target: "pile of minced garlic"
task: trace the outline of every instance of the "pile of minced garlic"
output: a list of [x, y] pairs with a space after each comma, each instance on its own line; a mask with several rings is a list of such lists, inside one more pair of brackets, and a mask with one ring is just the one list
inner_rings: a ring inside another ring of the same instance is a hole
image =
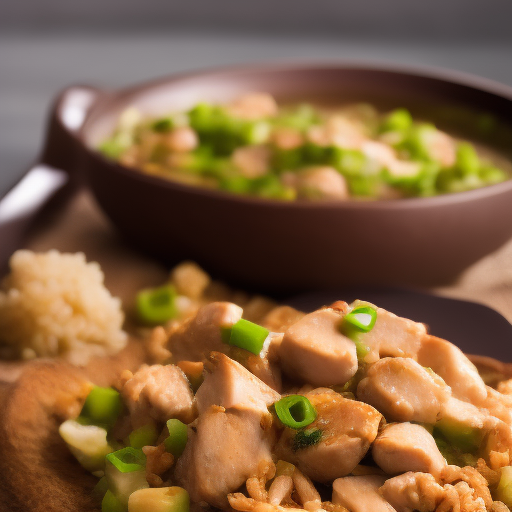
[[28, 359], [39, 357], [61, 356], [76, 365], [85, 365], [92, 356], [103, 356], [117, 352], [127, 344], [127, 335], [122, 329], [124, 318], [120, 300], [111, 296], [104, 284], [104, 275], [97, 263], [87, 263], [84, 253], [62, 254], [57, 251], [38, 253], [20, 249], [11, 257], [10, 264], [11, 272], [5, 279], [0, 290], [0, 355], [4, 357]]

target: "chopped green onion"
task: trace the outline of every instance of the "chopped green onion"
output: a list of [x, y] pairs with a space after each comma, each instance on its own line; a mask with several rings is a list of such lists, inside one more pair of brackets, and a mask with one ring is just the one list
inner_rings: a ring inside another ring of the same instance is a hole
[[129, 473], [139, 471], [144, 468], [146, 462], [146, 458], [142, 450], [131, 447], [127, 447], [111, 453], [106, 456], [106, 460], [112, 464], [120, 473]]
[[167, 421], [167, 427], [170, 435], [165, 439], [164, 444], [166, 451], [170, 452], [177, 459], [183, 452], [188, 440], [188, 428], [186, 424], [176, 419], [171, 419]]
[[176, 296], [176, 291], [174, 287], [170, 285], [166, 285], [152, 289], [147, 289], [140, 291], [137, 295], [137, 309], [140, 319], [149, 324], [162, 324], [177, 316], [178, 312], [175, 302]]
[[299, 429], [307, 426], [315, 420], [317, 416], [316, 410], [309, 400], [309, 399], [301, 395], [289, 395], [274, 403], [274, 406], [277, 416], [284, 425], [290, 428]]
[[358, 360], [363, 360], [370, 351], [370, 347], [369, 347], [359, 340], [354, 341], [356, 348], [356, 352]]
[[322, 430], [315, 428], [310, 429], [306, 429], [297, 431], [293, 440], [292, 445], [292, 450], [295, 451], [309, 447], [315, 445], [319, 443], [322, 437]]
[[118, 160], [127, 148], [125, 144], [120, 142], [114, 137], [103, 142], [99, 147], [99, 151], [109, 158], [114, 160]]
[[122, 402], [119, 392], [112, 388], [107, 388], [95, 386], [91, 391], [87, 397], [81, 412], [79, 419], [85, 420], [86, 423], [110, 427], [115, 423], [122, 409]]
[[508, 508], [512, 507], [512, 466], [501, 467], [501, 473], [500, 480], [498, 486], [496, 490], [496, 499], [503, 502]]
[[397, 131], [402, 132], [408, 130], [412, 125], [413, 120], [411, 115], [408, 110], [404, 109], [398, 109], [391, 112], [385, 119], [381, 128], [381, 131], [385, 132], [390, 131]]
[[153, 122], [151, 126], [152, 130], [158, 133], [166, 133], [171, 131], [174, 127], [174, 123], [172, 118], [161, 118]]
[[107, 490], [103, 498], [101, 506], [101, 512], [126, 512], [126, 506], [109, 490]]
[[156, 428], [153, 424], [149, 424], [139, 428], [135, 430], [129, 434], [129, 445], [134, 448], [139, 449], [145, 446], [151, 446], [155, 444], [158, 437], [158, 433]]
[[468, 143], [460, 143], [458, 146], [456, 156], [456, 166], [462, 171], [463, 175], [477, 174], [480, 166], [480, 161], [474, 146]]
[[223, 340], [228, 339], [228, 332], [229, 334], [229, 345], [235, 346], [246, 350], [256, 355], [260, 353], [263, 347], [265, 340], [269, 334], [269, 331], [263, 327], [259, 325], [244, 319], [241, 319], [233, 325], [229, 331], [228, 328], [222, 328], [221, 333]]
[[350, 333], [366, 333], [372, 330], [375, 324], [377, 317], [377, 313], [375, 309], [369, 306], [360, 306], [355, 308], [343, 317], [342, 322], [342, 331]]
[[107, 491], [108, 491], [108, 483], [107, 478], [104, 476], [100, 478], [100, 479], [94, 487], [92, 492], [94, 496], [98, 499], [102, 499]]

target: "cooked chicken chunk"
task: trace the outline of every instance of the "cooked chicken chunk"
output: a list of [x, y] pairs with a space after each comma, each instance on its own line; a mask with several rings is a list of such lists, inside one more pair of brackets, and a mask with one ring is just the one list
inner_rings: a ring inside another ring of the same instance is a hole
[[341, 318], [341, 314], [333, 309], [322, 309], [309, 314], [288, 328], [279, 347], [279, 358], [284, 372], [292, 379], [304, 381], [314, 386], [327, 386], [344, 384], [356, 373], [358, 365], [355, 344], [341, 333], [338, 328]]
[[387, 480], [379, 490], [384, 499], [390, 503], [398, 512], [410, 512], [414, 511], [423, 512], [431, 512], [435, 510], [438, 503], [442, 500], [444, 493], [443, 487], [440, 486], [432, 475], [427, 473], [420, 473], [408, 472]]
[[347, 183], [345, 179], [335, 168], [327, 166], [323, 166], [306, 169], [297, 174], [297, 187], [299, 196], [308, 198], [327, 199], [336, 199], [341, 200], [349, 198], [349, 192]]
[[437, 447], [434, 438], [426, 429], [419, 425], [406, 422], [387, 425], [377, 437], [372, 446], [373, 459], [382, 470], [391, 475], [411, 471], [431, 473], [435, 476], [439, 475], [446, 465], [444, 458]]
[[190, 385], [182, 370], [175, 365], [154, 365], [150, 366], [144, 365], [132, 376], [126, 381], [121, 391], [124, 400], [130, 412], [132, 427], [138, 428], [148, 423], [151, 419], [163, 422], [171, 418], [176, 418], [187, 423], [193, 420], [195, 415], [194, 398]]
[[230, 327], [241, 319], [243, 310], [238, 306], [234, 304], [226, 302], [214, 302], [201, 308], [194, 317], [185, 322], [172, 332], [169, 341], [169, 347], [172, 353], [173, 361], [187, 360], [190, 361], [200, 361], [206, 358], [211, 351], [226, 352], [229, 346], [222, 342], [221, 329], [224, 327]]
[[413, 421], [429, 423], [433, 423], [438, 419], [443, 403], [447, 401], [450, 395], [450, 389], [439, 377], [425, 369], [412, 359], [396, 357], [381, 359], [370, 367], [365, 378], [359, 384], [357, 390], [357, 398], [378, 408], [389, 421]]
[[220, 508], [228, 508], [227, 494], [236, 490], [250, 477], [255, 476], [261, 463], [272, 463], [271, 449], [275, 439], [270, 414], [242, 407], [236, 407], [225, 410], [223, 407], [213, 406], [199, 416], [196, 426], [189, 429], [189, 438], [184, 452], [177, 462], [175, 472], [176, 481], [188, 491], [193, 502], [203, 501]]
[[320, 388], [305, 395], [316, 409], [318, 414], [317, 419], [307, 427], [307, 431], [321, 430], [321, 436], [319, 442], [311, 446], [303, 447], [298, 446], [296, 441], [297, 431], [287, 428], [283, 431], [276, 448], [277, 457], [297, 465], [301, 471], [315, 481], [328, 482], [345, 475], [349, 474], [365, 455], [371, 444], [375, 439], [382, 416], [377, 410], [365, 403], [347, 399], [329, 389]]
[[[410, 357], [415, 358], [417, 353], [420, 348], [423, 338], [426, 334], [426, 329], [424, 325], [405, 318], [399, 317], [392, 313], [381, 308], [377, 308], [377, 319], [373, 328], [370, 332], [361, 335], [361, 340], [365, 345], [369, 347], [373, 357], [369, 358], [374, 360], [378, 357]], [[361, 301], [356, 301], [352, 306], [356, 306]]]
[[280, 306], [271, 310], [265, 317], [261, 324], [271, 331], [276, 332], [284, 332], [292, 325], [304, 317], [305, 314], [289, 306]]
[[450, 397], [443, 405], [441, 411], [440, 420], [462, 425], [467, 427], [481, 429], [487, 422], [489, 415], [484, 412], [472, 404], [453, 397]]
[[212, 404], [228, 408], [235, 406], [244, 406], [267, 413], [267, 406], [280, 399], [280, 394], [269, 387], [240, 364], [221, 353], [213, 352], [206, 367], [206, 372], [203, 384], [199, 388], [196, 394], [196, 398], [199, 414], [204, 413]]
[[352, 512], [394, 512], [393, 507], [378, 493], [378, 489], [384, 484], [385, 478], [379, 475], [366, 475], [364, 476], [349, 476], [336, 479], [333, 484], [333, 489], [332, 502], [343, 506]]
[[462, 400], [471, 402], [476, 405], [480, 405], [487, 397], [487, 392], [486, 387], [476, 368], [460, 349], [451, 343], [442, 339], [432, 336], [426, 336], [422, 342], [421, 348], [418, 353], [417, 360], [423, 366], [429, 367], [441, 377], [451, 388], [453, 396]]

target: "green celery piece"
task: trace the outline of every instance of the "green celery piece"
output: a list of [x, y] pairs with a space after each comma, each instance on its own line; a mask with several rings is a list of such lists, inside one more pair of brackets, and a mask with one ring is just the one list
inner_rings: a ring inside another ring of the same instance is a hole
[[227, 176], [219, 179], [219, 185], [220, 189], [233, 193], [238, 194], [249, 194], [251, 191], [251, 180], [242, 176]]
[[512, 466], [508, 466], [501, 468], [501, 474], [500, 479], [495, 495], [496, 499], [503, 502], [507, 507], [512, 508]]
[[100, 479], [97, 483], [93, 489], [93, 495], [99, 499], [102, 499], [107, 491], [108, 491], [108, 482], [105, 476], [104, 476], [100, 478]]
[[304, 166], [303, 152], [301, 147], [293, 149], [285, 150], [275, 148], [273, 152], [272, 159], [272, 168], [278, 172], [295, 170], [300, 168]]
[[156, 120], [151, 124], [151, 128], [154, 132], [159, 133], [167, 133], [171, 131], [174, 127], [174, 121], [171, 117], [167, 117], [165, 118], [161, 118]]
[[123, 505], [127, 505], [130, 494], [136, 490], [149, 487], [146, 480], [145, 457], [142, 451], [129, 447], [127, 447], [107, 455], [105, 467], [105, 474], [111, 491], [115, 496]]
[[98, 149], [101, 153], [109, 158], [114, 160], [118, 160], [124, 152], [126, 150], [126, 146], [118, 141], [115, 136], [100, 144]]
[[456, 155], [456, 166], [461, 172], [463, 176], [471, 175], [475, 175], [478, 173], [480, 166], [480, 161], [477, 153], [473, 145], [467, 142], [463, 142], [458, 145]]
[[511, 177], [503, 170], [499, 168], [493, 166], [487, 165], [482, 165], [479, 172], [479, 175], [482, 181], [487, 185], [499, 183], [505, 181]]
[[167, 427], [170, 435], [165, 439], [164, 444], [166, 450], [172, 454], [176, 458], [180, 457], [184, 450], [188, 440], [188, 428], [186, 424], [176, 419], [171, 419], [167, 421]]
[[265, 328], [259, 325], [244, 319], [241, 319], [233, 325], [230, 333], [229, 344], [249, 351], [256, 355], [260, 353], [263, 347], [265, 340], [269, 334], [269, 331]]
[[444, 419], [436, 422], [434, 432], [437, 436], [440, 432], [450, 445], [455, 447], [463, 452], [473, 453], [478, 449], [483, 438], [483, 434], [481, 430], [465, 425], [462, 423]]
[[403, 108], [401, 109], [397, 109], [389, 113], [385, 118], [381, 126], [380, 131], [383, 132], [393, 131], [404, 132], [411, 128], [413, 121], [412, 117], [409, 111]]
[[127, 512], [128, 508], [127, 509], [127, 504], [123, 504], [110, 490], [107, 490], [103, 498], [101, 505], [101, 512]]
[[137, 294], [136, 300], [138, 316], [144, 322], [148, 324], [162, 324], [177, 316], [178, 312], [175, 302], [177, 294], [175, 288], [171, 285], [166, 285], [156, 288], [144, 289]]
[[89, 424], [93, 424], [110, 427], [115, 423], [122, 409], [122, 401], [119, 393], [116, 389], [95, 386], [88, 395], [80, 414], [80, 418], [85, 419]]
[[149, 424], [141, 427], [137, 429], [130, 433], [128, 438], [130, 446], [137, 449], [141, 449], [145, 446], [152, 446], [156, 443], [159, 434], [156, 428], [153, 424]]

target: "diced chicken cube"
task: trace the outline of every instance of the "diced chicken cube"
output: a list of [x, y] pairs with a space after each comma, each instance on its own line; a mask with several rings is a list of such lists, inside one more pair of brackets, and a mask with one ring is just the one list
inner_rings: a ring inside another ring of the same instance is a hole
[[[415, 358], [421, 346], [422, 341], [426, 333], [426, 328], [423, 324], [404, 318], [398, 316], [382, 308], [377, 308], [377, 319], [372, 330], [365, 334], [361, 334], [361, 342], [370, 348], [371, 353], [379, 357], [410, 357]], [[351, 306], [356, 306], [361, 301], [357, 301]]]
[[228, 105], [227, 109], [230, 114], [241, 119], [255, 120], [276, 115], [278, 108], [277, 104], [274, 98], [269, 93], [252, 92], [243, 95], [237, 98]]
[[460, 349], [451, 343], [442, 339], [432, 336], [426, 336], [423, 340], [419, 351], [417, 357], [419, 364], [429, 367], [441, 377], [451, 388], [453, 396], [459, 399], [470, 402], [478, 406], [486, 399], [487, 395], [486, 387], [476, 368]]
[[348, 186], [345, 179], [335, 168], [326, 166], [316, 167], [304, 170], [297, 175], [297, 185], [298, 192], [301, 197], [322, 199], [347, 199], [349, 196]]
[[379, 425], [382, 419], [382, 415], [372, 407], [364, 403], [347, 399], [329, 389], [320, 388], [305, 395], [316, 409], [318, 414], [317, 419], [307, 427], [308, 431], [321, 430], [321, 436], [319, 442], [311, 446], [299, 447], [296, 444], [297, 431], [286, 427], [279, 440], [276, 450], [277, 456], [281, 459], [297, 465], [301, 471], [315, 481], [328, 482], [350, 473], [365, 455], [377, 435]]
[[175, 331], [171, 333], [169, 341], [169, 347], [172, 353], [173, 361], [187, 360], [190, 361], [203, 361], [212, 351], [225, 352], [229, 349], [229, 345], [223, 343], [221, 335], [222, 328], [227, 327], [232, 327], [237, 321], [241, 319], [243, 310], [238, 306], [232, 303], [226, 302], [215, 302], [202, 307], [195, 316], [182, 324]]
[[426, 473], [420, 473], [408, 472], [387, 480], [379, 490], [384, 499], [390, 503], [395, 508], [397, 512], [410, 512], [414, 511], [423, 512], [431, 512], [435, 510], [438, 504], [442, 499], [445, 492], [441, 486], [437, 483], [433, 475]]
[[372, 446], [373, 459], [382, 470], [391, 475], [410, 471], [430, 473], [435, 476], [439, 475], [446, 465], [445, 459], [440, 452], [432, 435], [422, 426], [406, 422], [387, 425], [377, 437]]
[[269, 171], [271, 155], [269, 148], [265, 146], [253, 145], [255, 146], [246, 146], [237, 148], [233, 153], [231, 157], [231, 160], [235, 167], [239, 170], [241, 175], [250, 179], [257, 178], [265, 175]]
[[284, 332], [292, 325], [304, 317], [305, 314], [289, 306], [280, 306], [271, 310], [264, 318], [261, 324], [273, 332]]
[[193, 421], [195, 414], [194, 397], [188, 381], [181, 369], [173, 365], [154, 365], [150, 366], [144, 365], [130, 378], [126, 381], [121, 391], [122, 395], [130, 413], [131, 422], [134, 429], [142, 426], [153, 420], [164, 422], [171, 418], [176, 418], [186, 423]]
[[206, 373], [203, 384], [199, 388], [196, 394], [197, 407], [200, 414], [204, 412], [214, 404], [226, 408], [237, 406], [243, 406], [257, 410], [263, 413], [267, 412], [267, 406], [280, 399], [280, 394], [275, 391], [251, 373], [240, 364], [221, 353], [214, 352], [210, 355], [209, 362], [206, 366]]
[[472, 404], [453, 397], [450, 397], [443, 405], [439, 420], [449, 422], [452, 424], [459, 424], [471, 428], [482, 429], [487, 422], [489, 415], [484, 412]]
[[356, 373], [358, 365], [355, 343], [339, 332], [339, 325], [342, 315], [333, 309], [321, 309], [305, 316], [300, 320], [288, 328], [279, 347], [279, 357], [283, 370], [291, 379], [300, 380], [315, 386], [327, 386], [344, 384]]
[[358, 399], [368, 403], [379, 409], [389, 421], [413, 421], [429, 423], [434, 423], [439, 417], [443, 404], [449, 399], [450, 389], [439, 377], [425, 369], [412, 359], [408, 358], [395, 357], [382, 359], [370, 366], [366, 376], [359, 384], [357, 390]]
[[203, 501], [218, 508], [228, 508], [227, 494], [236, 490], [250, 477], [256, 475], [260, 464], [272, 462], [271, 451], [275, 438], [270, 414], [250, 409], [238, 407], [225, 410], [221, 407], [213, 406], [200, 416], [195, 427], [189, 429], [189, 438], [184, 452], [177, 462], [175, 472], [175, 480], [189, 492], [191, 500], [196, 503]]
[[333, 489], [332, 502], [343, 506], [353, 512], [394, 512], [393, 507], [379, 494], [378, 489], [385, 483], [385, 478], [379, 475], [365, 475], [363, 476], [349, 476], [336, 479], [333, 484]]

